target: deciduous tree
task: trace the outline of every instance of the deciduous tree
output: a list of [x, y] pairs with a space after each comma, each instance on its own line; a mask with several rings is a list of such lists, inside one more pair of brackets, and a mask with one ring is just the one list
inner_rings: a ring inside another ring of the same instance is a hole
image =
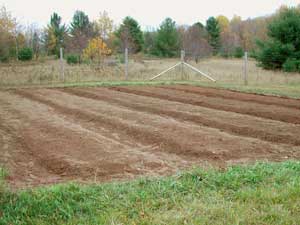
[[229, 19], [226, 16], [220, 15], [217, 17], [217, 19], [220, 29], [221, 34], [223, 32], [228, 32], [230, 28], [230, 23]]
[[228, 18], [222, 15], [221, 15], [217, 17], [217, 19], [220, 29], [220, 52], [222, 56], [227, 57], [233, 55], [234, 49], [239, 45], [235, 45], [238, 43], [235, 43], [235, 36], [230, 27], [230, 22]]
[[13, 18], [11, 14], [7, 11], [5, 7], [1, 7], [3, 8], [0, 8], [0, 61], [8, 61], [11, 56], [15, 55], [17, 44], [17, 31], [16, 33], [17, 27], [17, 23], [15, 18]]
[[197, 23], [192, 26], [188, 28], [184, 34], [183, 39], [183, 48], [186, 52], [186, 56], [191, 56], [197, 63], [199, 59], [199, 58], [206, 57], [212, 54], [212, 49], [207, 40], [207, 32], [204, 27], [205, 26], [199, 26], [199, 23]]
[[111, 19], [106, 11], [104, 11], [100, 13], [99, 17], [95, 22], [96, 30], [98, 34], [99, 34], [102, 39], [107, 41], [109, 39], [113, 32], [113, 26], [114, 28], [113, 21], [112, 19]]
[[105, 56], [109, 55], [111, 54], [111, 50], [110, 50], [102, 39], [101, 37], [97, 37], [90, 40], [86, 49], [84, 49], [83, 54], [84, 58], [89, 60], [94, 61], [100, 64]]
[[37, 25], [36, 24], [32, 24], [27, 27], [25, 32], [26, 46], [30, 47], [31, 48], [33, 52], [33, 57], [34, 55], [35, 59], [39, 59], [38, 58], [40, 54], [41, 48], [41, 31]]
[[144, 33], [144, 52], [148, 54], [152, 54], [154, 50], [155, 41], [157, 33], [156, 31], [147, 31], [145, 32]]

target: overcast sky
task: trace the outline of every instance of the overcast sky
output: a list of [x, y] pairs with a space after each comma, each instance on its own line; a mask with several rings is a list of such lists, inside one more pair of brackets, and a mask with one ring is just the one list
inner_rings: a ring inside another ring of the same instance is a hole
[[4, 6], [23, 24], [37, 23], [40, 27], [47, 24], [52, 13], [55, 12], [62, 16], [64, 23], [69, 23], [75, 10], [82, 10], [88, 14], [91, 20], [95, 19], [101, 11], [106, 10], [117, 25], [127, 15], [134, 17], [141, 25], [143, 29], [151, 27], [157, 27], [166, 17], [170, 17], [175, 20], [178, 24], [192, 24], [198, 21], [204, 22], [210, 16], [224, 15], [231, 19], [234, 15], [238, 15], [245, 19], [271, 14], [282, 5], [295, 6], [300, 4], [300, 0], [250, 0], [246, 1], [240, 0], [186, 0], [179, 1], [173, 0], [109, 0], [0, 0], [0, 6]]

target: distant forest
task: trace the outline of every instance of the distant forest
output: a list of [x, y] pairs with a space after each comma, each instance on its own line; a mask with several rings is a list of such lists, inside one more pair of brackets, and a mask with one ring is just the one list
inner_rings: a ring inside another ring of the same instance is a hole
[[[196, 60], [200, 58], [211, 56], [232, 57], [242, 57], [246, 50], [261, 63], [264, 68], [271, 69], [283, 68], [291, 70], [297, 70], [300, 57], [300, 44], [296, 43], [300, 36], [300, 5], [296, 7], [281, 6], [273, 15], [243, 20], [238, 15], [230, 19], [222, 15], [208, 18], [205, 24], [197, 21], [190, 25], [179, 25], [170, 18], [166, 18], [156, 30], [143, 31], [137, 20], [129, 16], [123, 19], [122, 23], [116, 26], [106, 11], [101, 12], [96, 20], [91, 21], [88, 15], [82, 11], [76, 11], [70, 24], [63, 24], [61, 16], [54, 12], [50, 17], [47, 27], [41, 28], [34, 25], [24, 26], [16, 21], [12, 13], [3, 6], [0, 10], [0, 61], [5, 62], [12, 60], [28, 60], [37, 59], [42, 56], [59, 55], [60, 48], [64, 49], [65, 53], [74, 59], [74, 63], [79, 63], [88, 60], [94, 60], [101, 56], [123, 53], [126, 47], [131, 54], [144, 54], [162, 57], [174, 57], [179, 55], [181, 49], [185, 50], [187, 55]], [[264, 62], [266, 57], [274, 56], [274, 51], [281, 56], [277, 60], [277, 64]], [[289, 32], [299, 35], [296, 41], [292, 37], [286, 41], [279, 35], [288, 36]], [[286, 30], [279, 27], [288, 26]], [[284, 65], [288, 59], [288, 65]]]

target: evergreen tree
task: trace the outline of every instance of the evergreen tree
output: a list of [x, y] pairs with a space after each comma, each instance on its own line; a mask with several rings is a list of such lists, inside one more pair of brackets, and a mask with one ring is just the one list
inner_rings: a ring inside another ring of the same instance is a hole
[[157, 32], [157, 35], [155, 41], [154, 54], [159, 56], [168, 57], [173, 57], [179, 54], [180, 46], [179, 35], [176, 28], [176, 23], [170, 18], [166, 18], [162, 23], [159, 28]]
[[119, 40], [118, 46], [122, 49], [127, 48], [132, 52], [136, 53], [141, 51], [143, 47], [144, 41], [143, 37], [143, 33], [137, 21], [134, 19], [130, 17], [126, 17], [119, 28], [116, 32], [116, 36]]
[[88, 15], [87, 15], [82, 11], [76, 11], [73, 17], [72, 21], [70, 25], [70, 32], [72, 35], [81, 34], [87, 34], [91, 32], [92, 28], [91, 23], [90, 23]]
[[294, 71], [292, 72], [300, 71], [300, 10], [296, 8], [283, 8], [279, 13], [268, 26], [268, 35], [270, 39], [269, 41], [258, 41], [257, 43], [259, 50], [255, 52], [254, 57], [259, 61], [261, 66], [266, 69], [278, 69], [282, 68], [287, 71]]
[[87, 15], [82, 11], [78, 11], [78, 10], [74, 13], [72, 21], [69, 27], [70, 33], [66, 42], [66, 52], [70, 54], [75, 54], [79, 60], [80, 63], [81, 61], [81, 56], [83, 52], [83, 50], [87, 47], [89, 40], [93, 38], [95, 34], [93, 27], [94, 27], [92, 23], [90, 21], [88, 15]]
[[44, 40], [48, 53], [58, 55], [60, 47], [62, 47], [67, 33], [67, 29], [65, 25], [63, 24], [62, 23], [61, 18], [57, 13], [53, 13], [51, 17], [50, 22], [45, 31]]
[[217, 54], [221, 46], [220, 45], [220, 28], [218, 22], [214, 17], [211, 17], [207, 20], [206, 25], [206, 29], [209, 35], [209, 44], [212, 46], [214, 54]]
[[201, 28], [201, 30], [205, 29], [205, 27], [201, 22], [197, 22], [192, 26], [198, 26], [200, 30]]

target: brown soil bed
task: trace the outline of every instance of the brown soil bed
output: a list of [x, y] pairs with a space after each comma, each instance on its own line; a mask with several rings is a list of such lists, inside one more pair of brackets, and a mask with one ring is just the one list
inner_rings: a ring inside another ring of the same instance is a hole
[[232, 164], [254, 162], [258, 160], [280, 161], [300, 158], [300, 112], [297, 100], [241, 93], [215, 89], [189, 86], [166, 86], [164, 87], [129, 87], [95, 88], [37, 89], [21, 89], [0, 92], [0, 163], [9, 169], [8, 182], [14, 187], [27, 187], [68, 181], [95, 182], [130, 179], [141, 176], [158, 176], [171, 174], [181, 169], [186, 169], [196, 166], [204, 167], [210, 165], [222, 168]]

